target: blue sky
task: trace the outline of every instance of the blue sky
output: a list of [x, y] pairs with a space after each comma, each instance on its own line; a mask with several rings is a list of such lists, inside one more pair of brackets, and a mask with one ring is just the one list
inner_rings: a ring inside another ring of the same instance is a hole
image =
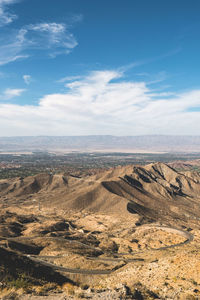
[[107, 1], [87, 0], [0, 0], [0, 136], [42, 135], [78, 135], [101, 134], [128, 135], [159, 134], [183, 134], [199, 135], [200, 129], [200, 18], [200, 0], [170, 0], [166, 1], [154, 0], [111, 0]]

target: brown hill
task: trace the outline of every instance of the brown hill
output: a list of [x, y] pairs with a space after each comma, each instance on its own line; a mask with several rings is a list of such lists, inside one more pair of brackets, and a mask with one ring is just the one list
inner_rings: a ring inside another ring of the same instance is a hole
[[190, 160], [184, 161], [180, 160], [174, 161], [169, 163], [170, 166], [176, 169], [181, 170], [190, 170], [199, 169], [200, 165], [200, 159], [193, 159], [195, 160]]
[[85, 211], [100, 212], [125, 216], [130, 213], [137, 213], [150, 220], [155, 220], [167, 223], [176, 223], [176, 225], [187, 225], [189, 221], [191, 226], [195, 226], [200, 215], [200, 209], [199, 205], [200, 197], [200, 174], [191, 172], [181, 173], [176, 171], [168, 165], [161, 163], [157, 163], [144, 166], [130, 166], [114, 168], [96, 175], [90, 176], [83, 178], [77, 178], [69, 176], [42, 174], [31, 177], [5, 180], [0, 180], [0, 192], [2, 204], [24, 205], [29, 206], [38, 204], [34, 201], [39, 201], [42, 209], [49, 207], [58, 207], [67, 211]]

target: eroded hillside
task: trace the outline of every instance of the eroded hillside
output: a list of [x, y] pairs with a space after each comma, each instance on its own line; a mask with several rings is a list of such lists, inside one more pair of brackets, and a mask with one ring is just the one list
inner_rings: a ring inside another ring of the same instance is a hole
[[0, 261], [2, 289], [2, 295], [10, 293], [10, 287], [18, 294], [20, 283], [23, 291], [19, 299], [31, 299], [25, 294], [30, 293], [34, 299], [40, 299], [44, 293], [55, 299], [58, 292], [62, 292], [59, 299], [65, 299], [66, 295], [70, 299], [85, 298], [100, 299], [108, 297], [112, 299], [185, 299], [190, 296], [199, 299], [200, 269], [199, 261], [200, 223], [200, 175], [196, 172], [190, 172], [180, 173], [162, 162], [143, 166], [130, 166], [114, 168], [94, 175], [80, 178], [63, 174], [58, 175], [42, 174], [30, 177], [9, 179], [0, 181], [0, 203], [1, 207], [0, 230], [0, 250], [2, 254]]
[[136, 213], [153, 221], [160, 221], [178, 225], [187, 225], [189, 221], [194, 226], [198, 224], [198, 220], [200, 213], [199, 203], [200, 197], [200, 175], [196, 172], [191, 172], [179, 173], [167, 165], [162, 163], [155, 163], [143, 167], [137, 166], [118, 167], [95, 175], [80, 178], [71, 176], [42, 174], [25, 178], [17, 178], [0, 181], [1, 205], [21, 205], [27, 207], [37, 207], [38, 204], [43, 210], [45, 207], [52, 208], [59, 206], [59, 208], [64, 210], [100, 212], [117, 214], [119, 215], [123, 214]]

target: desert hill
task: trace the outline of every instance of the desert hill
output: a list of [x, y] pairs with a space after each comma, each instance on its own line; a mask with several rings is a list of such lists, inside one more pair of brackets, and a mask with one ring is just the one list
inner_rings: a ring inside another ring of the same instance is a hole
[[[2, 284], [0, 290], [0, 297], [5, 293], [12, 293], [13, 289], [18, 293], [23, 290], [23, 295], [12, 299], [28, 300], [31, 292], [37, 297], [43, 293], [44, 297], [35, 299], [56, 299], [54, 293], [62, 292], [62, 299], [95, 298], [97, 293], [103, 299], [176, 299], [199, 299], [200, 293], [199, 287], [200, 235], [200, 173], [190, 171], [178, 172], [170, 166], [162, 163], [156, 163], [143, 166], [130, 166], [112, 168], [92, 176], [75, 177], [64, 174], [41, 174], [34, 176], [0, 180], [0, 279]], [[52, 298], [47, 296], [52, 291]]]
[[176, 169], [183, 170], [192, 170], [200, 167], [200, 159], [196, 159], [192, 160], [188, 160], [184, 161], [180, 160], [174, 161], [169, 163], [170, 166]]
[[144, 166], [133, 166], [117, 167], [103, 172], [96, 175], [79, 178], [62, 175], [41, 174], [24, 178], [17, 178], [6, 180], [0, 180], [0, 185], [1, 203], [5, 205], [13, 202], [17, 205], [37, 205], [39, 202], [42, 210], [46, 207], [58, 207], [68, 211], [83, 211], [100, 212], [119, 215], [123, 214], [124, 216], [130, 213], [137, 213], [150, 220], [156, 220], [183, 225], [189, 222], [194, 225], [199, 218], [200, 212], [199, 202], [200, 200], [200, 174], [197, 172], [194, 173], [190, 172], [181, 173], [169, 166], [163, 163], [157, 163]]

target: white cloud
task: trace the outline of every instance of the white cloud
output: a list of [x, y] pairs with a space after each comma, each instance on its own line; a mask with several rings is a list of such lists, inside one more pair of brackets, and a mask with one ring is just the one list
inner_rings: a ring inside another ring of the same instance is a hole
[[71, 50], [77, 46], [78, 44], [74, 36], [68, 29], [66, 24], [56, 23], [40, 23], [36, 24], [33, 24], [26, 26], [15, 32], [8, 37], [6, 37], [7, 43], [5, 43], [5, 37], [0, 40], [0, 66], [17, 60], [26, 58], [31, 55], [35, 55], [33, 51], [38, 50], [45, 50], [50, 57], [55, 57], [61, 54], [69, 54]]
[[16, 0], [0, 0], [0, 26], [3, 26], [13, 22], [17, 17], [15, 14], [11, 14], [11, 13], [7, 11], [7, 6], [16, 2]]
[[33, 47], [46, 48], [46, 49], [54, 47], [55, 49], [53, 50], [59, 51], [64, 53], [68, 51], [70, 49], [72, 49], [77, 46], [77, 42], [72, 33], [69, 32], [66, 25], [65, 24], [57, 23], [40, 23], [38, 24], [30, 25], [26, 27], [21, 31], [24, 39], [26, 39], [29, 34], [31, 36], [27, 38], [29, 42], [30, 42]]
[[9, 88], [5, 90], [2, 94], [1, 96], [0, 94], [0, 100], [9, 100], [13, 98], [18, 97], [26, 90], [24, 89], [13, 89]]
[[189, 111], [194, 107], [199, 107], [200, 101], [200, 90], [194, 90], [189, 92], [172, 95], [153, 92], [147, 83], [141, 82], [123, 81], [123, 73], [116, 71], [108, 71], [95, 71], [82, 78], [66, 84], [67, 90], [65, 93], [47, 95], [40, 99], [38, 106], [3, 104], [0, 105], [0, 127], [5, 128], [4, 135], [73, 135], [96, 134], [132, 135], [145, 134], [194, 134], [198, 135], [200, 130], [200, 111]]
[[78, 76], [67, 76], [58, 80], [57, 82], [60, 83], [62, 83], [75, 80], [81, 79], [83, 77], [76, 75]]
[[[10, 37], [6, 37], [1, 38], [0, 43], [0, 65], [4, 65], [11, 62], [21, 59], [27, 58], [30, 55], [23, 53], [24, 47], [23, 41], [21, 35], [17, 34], [13, 34], [15, 35], [10, 35]], [[5, 44], [5, 39], [8, 42], [6, 43]]]
[[25, 83], [25, 84], [29, 85], [31, 83], [32, 79], [30, 75], [23, 75], [23, 79]]

